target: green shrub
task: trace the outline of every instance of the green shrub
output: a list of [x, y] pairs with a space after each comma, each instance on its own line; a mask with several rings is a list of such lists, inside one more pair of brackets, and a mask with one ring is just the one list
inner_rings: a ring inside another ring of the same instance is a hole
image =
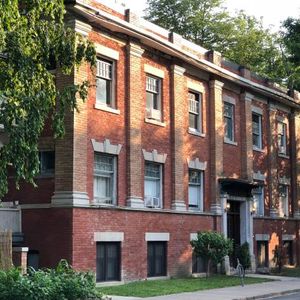
[[239, 247], [238, 246], [236, 255], [244, 269], [247, 269], [251, 267], [251, 260], [250, 255], [249, 246], [248, 242], [246, 242]]
[[95, 279], [93, 274], [89, 272], [75, 272], [64, 259], [58, 265], [56, 269], [34, 270], [29, 270], [28, 275], [22, 275], [21, 270], [17, 268], [13, 268], [7, 271], [0, 271], [0, 300], [77, 300], [98, 299], [102, 299], [102, 295], [97, 292], [95, 284]]

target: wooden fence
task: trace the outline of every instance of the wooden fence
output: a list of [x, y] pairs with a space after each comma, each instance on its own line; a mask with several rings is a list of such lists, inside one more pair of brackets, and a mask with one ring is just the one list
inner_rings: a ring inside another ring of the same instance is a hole
[[7, 270], [11, 268], [12, 266], [12, 232], [11, 230], [7, 230], [3, 231], [0, 230], [0, 269], [5, 270]]

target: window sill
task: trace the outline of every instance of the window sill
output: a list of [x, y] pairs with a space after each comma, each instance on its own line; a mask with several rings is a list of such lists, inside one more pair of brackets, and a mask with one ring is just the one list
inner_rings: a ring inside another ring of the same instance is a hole
[[94, 106], [95, 109], [101, 110], [115, 114], [120, 115], [120, 110], [112, 108], [108, 106], [96, 103]]
[[201, 213], [204, 211], [202, 210], [198, 207], [190, 207], [189, 206], [188, 211], [192, 212]]
[[92, 205], [97, 206], [104, 206], [113, 207], [117, 205], [114, 203], [107, 203], [96, 200], [93, 200], [91, 203]]
[[205, 137], [206, 136], [205, 133], [202, 133], [191, 128], [189, 128], [188, 133], [193, 135], [201, 137]]
[[233, 145], [236, 146], [238, 145], [237, 142], [232, 141], [227, 139], [224, 139], [224, 143], [227, 144]]
[[260, 148], [254, 147], [253, 146], [253, 151], [260, 152], [260, 153], [264, 153], [264, 150]]
[[145, 118], [145, 122], [148, 123], [159, 126], [164, 127], [166, 127], [166, 123], [165, 122], [161, 122], [160, 120], [151, 119], [147, 118]]
[[286, 159], [287, 159], [291, 158], [287, 155], [282, 153], [278, 153], [278, 157]]

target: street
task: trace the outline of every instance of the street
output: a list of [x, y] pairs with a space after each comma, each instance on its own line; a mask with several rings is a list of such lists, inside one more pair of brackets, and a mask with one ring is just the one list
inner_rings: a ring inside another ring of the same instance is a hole
[[300, 292], [296, 293], [294, 293], [290, 295], [285, 295], [277, 297], [265, 298], [264, 299], [282, 300], [299, 300], [300, 298]]

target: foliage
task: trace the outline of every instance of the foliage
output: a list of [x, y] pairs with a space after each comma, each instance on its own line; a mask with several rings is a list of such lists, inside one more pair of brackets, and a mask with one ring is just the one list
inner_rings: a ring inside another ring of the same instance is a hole
[[273, 262], [274, 262], [277, 269], [279, 273], [281, 273], [283, 265], [284, 265], [284, 261], [286, 257], [286, 251], [283, 245], [276, 245], [274, 250], [273, 251]]
[[94, 275], [90, 273], [80, 272], [76, 272], [70, 267], [66, 261], [62, 260], [59, 264], [56, 269], [37, 270], [39, 271], [31, 270], [28, 275], [22, 275], [21, 270], [17, 268], [13, 268], [7, 271], [0, 271], [0, 300], [68, 300], [101, 299], [101, 293], [96, 290]]
[[146, 12], [146, 17], [155, 23], [169, 30], [179, 33], [184, 37], [208, 49], [212, 49], [221, 52], [224, 57], [248, 68], [275, 81], [281, 81], [284, 73], [284, 66], [278, 40], [279, 36], [270, 32], [270, 30], [263, 28], [262, 19], [258, 19], [253, 16], [248, 16], [243, 10], [234, 15], [230, 15], [226, 9], [222, 7], [223, 0], [164, 0], [160, 1], [154, 0], [147, 0], [148, 8]]
[[283, 51], [285, 59], [285, 68], [287, 79], [288, 85], [290, 89], [295, 89], [300, 90], [300, 18], [296, 19], [292, 18], [287, 18], [283, 23], [282, 41], [283, 43], [282, 48], [283, 46], [284, 51]]
[[197, 239], [190, 241], [196, 255], [204, 258], [207, 262], [207, 277], [210, 273], [210, 266], [211, 262], [217, 264], [222, 262], [225, 256], [229, 255], [233, 250], [233, 244], [232, 240], [224, 237], [224, 235], [217, 232], [211, 231], [206, 231], [202, 232], [198, 232]]
[[71, 83], [60, 89], [56, 87], [54, 74], [49, 71], [51, 61], [55, 61], [57, 69], [64, 75], [71, 75], [76, 67], [85, 61], [95, 66], [95, 51], [92, 44], [76, 35], [74, 31], [66, 26], [64, 19], [66, 11], [63, 0], [9, 0], [11, 1], [0, 1], [0, 99], [2, 99], [0, 106], [0, 124], [4, 125], [5, 131], [9, 138], [9, 143], [0, 149], [0, 199], [7, 191], [7, 170], [10, 166], [14, 172], [17, 185], [23, 179], [34, 184], [34, 177], [39, 173], [38, 141], [47, 121], [52, 124], [53, 132], [55, 137], [61, 137], [64, 133], [64, 116], [66, 112], [77, 108], [77, 99], [86, 99], [87, 94], [88, 82], [83, 82], [77, 85]]
[[238, 247], [236, 255], [244, 269], [247, 269], [251, 267], [251, 261], [249, 247], [249, 245], [246, 241], [245, 243]]
[[[152, 297], [161, 295], [165, 295], [204, 290], [210, 289], [221, 288], [240, 285], [240, 280], [237, 276], [213, 275], [208, 281], [204, 278], [184, 278], [180, 279], [160, 280], [150, 280], [134, 282], [118, 286], [104, 287], [99, 288], [100, 291], [106, 294], [112, 295], [116, 295], [132, 297]], [[271, 280], [263, 278], [255, 278], [245, 277], [245, 284], [250, 284], [266, 282]]]

